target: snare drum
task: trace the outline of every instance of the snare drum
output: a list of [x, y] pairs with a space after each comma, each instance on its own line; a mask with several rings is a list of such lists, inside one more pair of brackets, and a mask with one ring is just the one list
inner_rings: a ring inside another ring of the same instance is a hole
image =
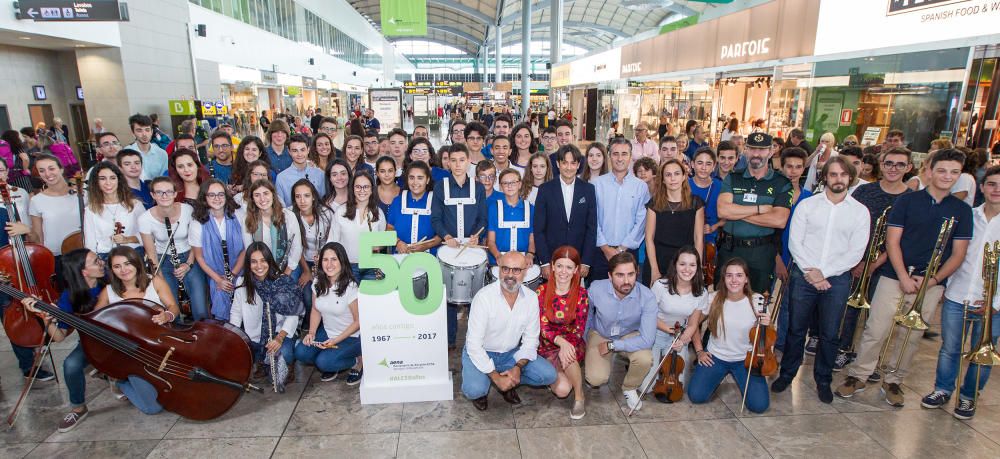
[[[412, 274], [413, 290], [416, 297], [420, 299], [426, 298], [428, 293], [428, 276], [425, 270], [418, 269]], [[408, 254], [394, 254], [393, 256], [396, 260], [397, 264], [401, 264], [407, 255]]]
[[[535, 291], [542, 282], [540, 274], [541, 273], [539, 265], [533, 264], [526, 269], [524, 275], [524, 281], [521, 283], [533, 291]], [[488, 283], [496, 281], [500, 278], [499, 271], [499, 266], [494, 266], [490, 268], [490, 279]]]
[[470, 304], [474, 296], [485, 284], [488, 269], [487, 260], [487, 253], [484, 249], [476, 248], [454, 248], [447, 246], [441, 246], [438, 250], [437, 256], [441, 264], [443, 281], [446, 287], [447, 301], [454, 304]]

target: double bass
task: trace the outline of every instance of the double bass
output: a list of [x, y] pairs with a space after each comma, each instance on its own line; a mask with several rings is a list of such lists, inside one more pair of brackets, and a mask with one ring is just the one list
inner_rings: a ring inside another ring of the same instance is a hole
[[[17, 289], [50, 302], [56, 300], [59, 294], [51, 282], [55, 269], [55, 258], [51, 251], [41, 244], [26, 242], [23, 235], [9, 237], [10, 244], [0, 249], [0, 277], [9, 278], [9, 282]], [[11, 342], [22, 347], [39, 347], [44, 345], [45, 339], [44, 327], [40, 320], [16, 299], [6, 308], [3, 317], [4, 329]], [[9, 222], [22, 222], [11, 196], [11, 186], [0, 181], [0, 192]]]
[[[183, 326], [171, 324], [157, 325], [151, 318], [161, 312], [162, 306], [144, 299], [128, 299], [79, 316], [44, 301], [36, 302], [34, 308], [77, 330], [87, 361], [99, 371], [115, 379], [123, 380], [133, 375], [143, 378], [157, 390], [157, 400], [165, 409], [188, 419], [202, 421], [214, 419], [226, 413], [249, 390], [262, 390], [249, 383], [253, 362], [248, 335], [230, 324], [212, 319], [207, 319]], [[29, 296], [25, 293], [7, 284], [0, 284], [0, 291], [20, 300]]]

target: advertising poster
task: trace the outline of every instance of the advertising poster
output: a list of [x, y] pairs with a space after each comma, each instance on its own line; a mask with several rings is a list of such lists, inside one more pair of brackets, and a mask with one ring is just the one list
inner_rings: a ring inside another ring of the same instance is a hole
[[369, 89], [369, 96], [370, 102], [369, 106], [374, 112], [380, 124], [380, 133], [385, 134], [395, 128], [402, 128], [402, 91], [398, 88], [385, 88], [383, 89]]

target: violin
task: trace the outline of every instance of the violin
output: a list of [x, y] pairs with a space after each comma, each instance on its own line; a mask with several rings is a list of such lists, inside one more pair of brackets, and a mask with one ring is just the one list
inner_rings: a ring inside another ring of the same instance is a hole
[[714, 286], [716, 266], [715, 262], [716, 256], [716, 245], [713, 243], [705, 243], [704, 248], [703, 272], [704, 272], [706, 286]]
[[[745, 360], [745, 367], [754, 375], [767, 377], [776, 375], [778, 370], [778, 363], [774, 351], [774, 347], [777, 337], [777, 331], [772, 327], [761, 325], [759, 318], [757, 325], [752, 328], [749, 333], [749, 337], [752, 347], [747, 353]], [[757, 301], [760, 313], [766, 313], [767, 295], [759, 297]]]
[[[11, 282], [16, 288], [48, 301], [54, 301], [60, 295], [51, 282], [55, 271], [55, 259], [51, 251], [41, 244], [25, 242], [23, 235], [9, 237], [9, 245], [0, 248], [0, 274]], [[23, 347], [39, 347], [44, 345], [45, 338], [44, 327], [40, 320], [18, 301], [14, 299], [3, 313], [3, 326], [11, 342]], [[10, 223], [22, 222], [11, 196], [11, 191], [18, 190], [0, 181], [0, 192]]]
[[70, 191], [76, 194], [78, 202], [80, 225], [80, 229], [71, 233], [65, 237], [61, 244], [61, 253], [65, 254], [73, 250], [85, 247], [85, 241], [83, 229], [84, 227], [84, 218], [85, 206], [83, 194], [84, 178], [82, 171], [78, 171], [73, 177], [75, 189]]
[[[249, 339], [245, 333], [228, 323], [212, 319], [207, 319], [183, 326], [172, 324], [158, 325], [151, 320], [164, 309], [161, 305], [142, 299], [128, 299], [79, 316], [44, 301], [37, 301], [34, 308], [80, 332], [80, 341], [88, 361], [95, 369], [115, 379], [126, 379], [131, 375], [142, 377], [158, 391], [157, 400], [166, 410], [192, 420], [203, 421], [217, 418], [233, 407], [245, 392], [262, 389], [249, 384], [253, 361]], [[0, 291], [20, 300], [29, 295], [9, 285], [0, 284]]]
[[[683, 372], [685, 367], [685, 360], [679, 355], [678, 351], [672, 349], [662, 363], [659, 369], [659, 380], [655, 385], [653, 389], [654, 396], [660, 401], [667, 403], [674, 403], [683, 399], [684, 391], [683, 384], [680, 380], [680, 376]], [[674, 328], [676, 339], [680, 337], [684, 329], [680, 326], [679, 322], [675, 322]]]
[[[116, 221], [115, 224], [114, 231], [113, 235], [120, 235], [124, 234], [125, 227], [124, 226], [121, 222]], [[116, 242], [114, 243], [115, 247], [116, 247], [120, 245], [120, 244]]]

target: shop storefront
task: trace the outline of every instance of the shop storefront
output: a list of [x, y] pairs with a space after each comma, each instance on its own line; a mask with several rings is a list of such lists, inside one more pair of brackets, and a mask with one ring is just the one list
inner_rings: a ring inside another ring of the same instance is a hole
[[615, 94], [620, 76], [622, 48], [616, 48], [552, 67], [551, 85], [554, 91], [555, 109], [559, 117], [563, 116], [567, 109], [572, 117], [576, 139], [592, 141], [604, 137], [611, 125], [613, 107], [609, 107], [605, 102], [608, 95]]

